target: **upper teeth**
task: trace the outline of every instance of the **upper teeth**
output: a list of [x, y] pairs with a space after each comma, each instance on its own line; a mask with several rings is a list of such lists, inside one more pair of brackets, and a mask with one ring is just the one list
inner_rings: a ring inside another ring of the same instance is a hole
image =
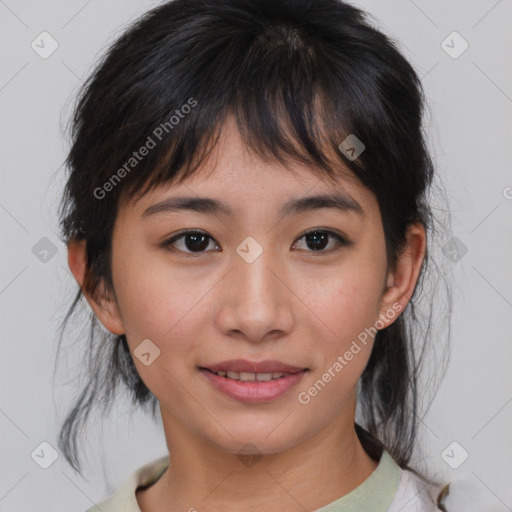
[[242, 372], [228, 371], [217, 371], [216, 374], [220, 376], [225, 377], [232, 379], [246, 381], [252, 381], [256, 380], [261, 381], [269, 381], [273, 379], [277, 379], [282, 377], [287, 374], [281, 372], [263, 373]]

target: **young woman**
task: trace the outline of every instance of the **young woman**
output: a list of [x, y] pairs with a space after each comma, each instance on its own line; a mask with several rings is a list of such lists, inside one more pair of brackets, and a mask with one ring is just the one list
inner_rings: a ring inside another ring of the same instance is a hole
[[62, 207], [62, 228], [69, 255], [69, 266], [80, 287], [68, 318], [84, 296], [94, 313], [88, 355], [90, 380], [62, 427], [60, 445], [71, 466], [80, 469], [75, 435], [95, 404], [110, 404], [119, 381], [128, 387], [136, 403], [160, 408], [169, 454], [136, 470], [115, 494], [91, 510], [134, 512], [243, 510], [417, 512], [444, 510], [442, 482], [429, 482], [408, 466], [415, 444], [418, 421], [418, 373], [429, 330], [413, 311], [429, 261], [427, 246], [433, 222], [427, 195], [433, 179], [433, 167], [422, 132], [423, 94], [418, 76], [391, 40], [368, 24], [362, 11], [338, 0], [174, 0], [149, 11], [115, 42], [84, 87], [74, 113], [68, 180]]

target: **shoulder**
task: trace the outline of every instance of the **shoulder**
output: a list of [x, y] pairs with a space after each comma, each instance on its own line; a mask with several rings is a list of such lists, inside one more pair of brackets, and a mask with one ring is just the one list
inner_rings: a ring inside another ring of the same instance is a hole
[[393, 502], [387, 512], [481, 512], [485, 510], [495, 510], [496, 503], [490, 500], [489, 496], [485, 494], [483, 490], [478, 488], [470, 478], [460, 478], [443, 485], [432, 485], [409, 470], [401, 469], [399, 485]]
[[388, 512], [448, 512], [443, 507], [443, 498], [446, 486], [434, 485], [424, 480], [411, 471], [400, 468], [400, 479], [397, 491]]
[[144, 465], [133, 472], [129, 476], [118, 489], [115, 493], [103, 501], [86, 510], [85, 512], [96, 512], [100, 510], [103, 512], [141, 512], [137, 502], [136, 493], [137, 488], [141, 486], [150, 486], [160, 477], [169, 465], [169, 456], [167, 455]]

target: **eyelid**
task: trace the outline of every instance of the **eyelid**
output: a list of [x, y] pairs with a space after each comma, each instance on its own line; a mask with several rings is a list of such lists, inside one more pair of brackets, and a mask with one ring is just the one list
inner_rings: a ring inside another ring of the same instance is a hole
[[331, 228], [323, 227], [316, 227], [314, 228], [309, 228], [296, 238], [297, 240], [303, 237], [308, 234], [315, 232], [321, 232], [333, 235], [338, 238], [344, 242], [348, 245], [348, 244], [352, 245], [353, 243], [346, 235], [338, 231]]

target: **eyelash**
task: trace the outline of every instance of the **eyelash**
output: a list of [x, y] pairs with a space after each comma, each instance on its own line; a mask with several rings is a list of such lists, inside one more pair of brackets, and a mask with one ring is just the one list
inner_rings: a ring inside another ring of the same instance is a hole
[[[294, 245], [300, 240], [310, 234], [317, 233], [325, 234], [336, 239], [337, 245], [336, 249], [314, 251], [312, 250], [307, 250], [305, 251], [320, 256], [330, 254], [339, 250], [344, 247], [348, 247], [354, 244], [343, 236], [331, 230], [327, 229], [316, 228], [308, 231], [296, 239], [293, 245]], [[172, 247], [172, 244], [188, 235], [198, 234], [199, 235], [204, 235], [211, 240], [218, 244], [213, 237], [210, 236], [205, 232], [198, 230], [188, 230], [180, 233], [165, 241], [161, 244], [161, 248], [165, 248], [171, 252], [176, 253], [181, 252], [187, 257], [197, 257], [210, 251], [189, 252], [178, 249]]]

